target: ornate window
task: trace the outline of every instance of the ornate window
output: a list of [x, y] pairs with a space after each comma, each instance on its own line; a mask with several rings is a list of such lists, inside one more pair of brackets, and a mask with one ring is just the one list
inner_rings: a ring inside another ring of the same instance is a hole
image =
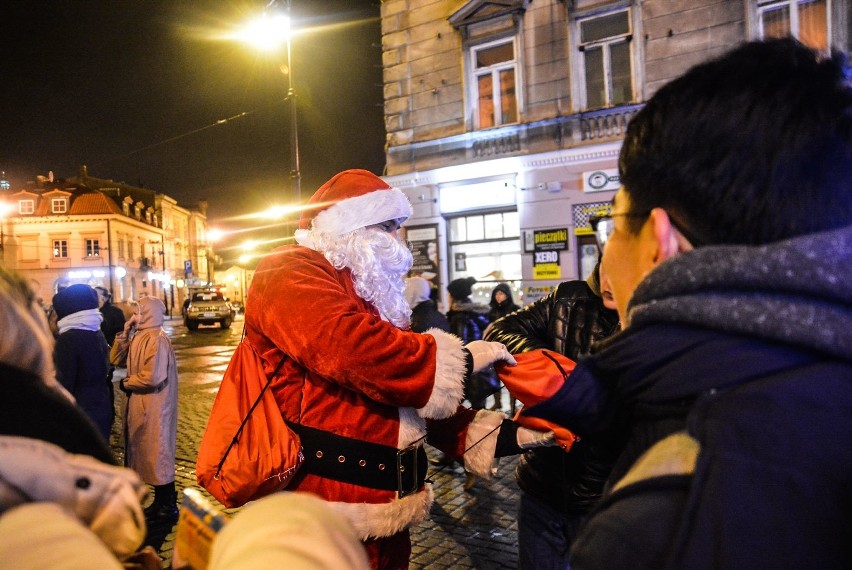
[[629, 103], [635, 101], [634, 86], [634, 69], [632, 47], [633, 32], [631, 22], [631, 9], [627, 8], [602, 14], [577, 18], [576, 23], [576, 34], [580, 56], [579, 60], [582, 106], [587, 109], [601, 108]]
[[849, 50], [852, 44], [852, 0], [753, 0], [751, 6], [752, 36], [758, 38], [772, 38], [792, 36], [811, 48], [826, 52], [831, 46]]
[[472, 47], [470, 51], [470, 83], [472, 87], [476, 118], [476, 126], [481, 129], [518, 122], [517, 71], [516, 38], [506, 39]]
[[758, 2], [758, 16], [759, 34], [761, 38], [773, 38], [793, 36], [814, 49], [826, 50], [828, 46], [826, 0], [774, 0], [770, 1]]
[[522, 55], [523, 17], [530, 0], [469, 0], [448, 18], [449, 23], [462, 34], [467, 125], [471, 129], [483, 129], [519, 123], [523, 112], [523, 80]]

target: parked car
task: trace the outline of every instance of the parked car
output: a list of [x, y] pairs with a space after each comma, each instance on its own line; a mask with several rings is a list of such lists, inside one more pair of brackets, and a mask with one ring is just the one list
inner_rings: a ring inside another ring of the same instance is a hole
[[184, 311], [184, 324], [191, 331], [197, 330], [200, 324], [208, 325], [220, 324], [223, 329], [229, 329], [235, 317], [235, 310], [223, 295], [216, 291], [193, 292]]

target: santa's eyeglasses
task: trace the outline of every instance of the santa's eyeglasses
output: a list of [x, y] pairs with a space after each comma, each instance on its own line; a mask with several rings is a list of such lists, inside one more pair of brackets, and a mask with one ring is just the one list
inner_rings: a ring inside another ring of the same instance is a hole
[[379, 223], [368, 226], [367, 227], [381, 230], [387, 233], [391, 233], [396, 231], [400, 229], [403, 219], [392, 219]]

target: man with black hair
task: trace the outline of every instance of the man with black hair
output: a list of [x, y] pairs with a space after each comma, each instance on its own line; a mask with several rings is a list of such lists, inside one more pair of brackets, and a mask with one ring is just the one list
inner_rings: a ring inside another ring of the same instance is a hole
[[627, 437], [602, 501], [574, 543], [571, 568], [709, 568], [852, 568], [852, 511], [849, 507], [852, 455], [852, 237], [852, 87], [843, 56], [822, 57], [790, 39], [748, 43], [718, 59], [696, 67], [662, 88], [630, 122], [619, 161], [622, 184], [610, 215], [597, 221], [595, 229], [624, 331], [577, 366], [566, 385], [551, 399], [525, 412], [561, 423], [582, 437], [615, 431]]

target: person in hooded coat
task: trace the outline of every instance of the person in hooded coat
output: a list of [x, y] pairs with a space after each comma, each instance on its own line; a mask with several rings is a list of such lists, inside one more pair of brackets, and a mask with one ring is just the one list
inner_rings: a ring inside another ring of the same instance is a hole
[[109, 348], [100, 328], [102, 317], [98, 309], [98, 296], [93, 288], [85, 284], [75, 284], [64, 289], [55, 295], [52, 302], [57, 317], [58, 335], [54, 351], [54, 357], [58, 380], [74, 397], [78, 405], [94, 423], [104, 440], [109, 441], [114, 414], [111, 386], [107, 381], [109, 366]]
[[154, 487], [154, 502], [145, 510], [146, 518], [151, 522], [177, 518], [177, 499], [175, 487], [175, 461], [177, 416], [178, 380], [175, 356], [170, 340], [163, 329], [165, 307], [162, 301], [153, 297], [144, 297], [138, 301], [138, 312], [126, 322], [124, 331], [116, 336], [116, 342], [129, 342], [126, 378], [121, 381], [120, 388], [128, 395], [125, 416], [126, 449], [125, 464], [137, 472], [144, 482]]
[[446, 317], [438, 310], [435, 302], [431, 297], [431, 287], [428, 281], [422, 277], [414, 276], [406, 279], [404, 293], [405, 299], [412, 310], [410, 327], [412, 331], [422, 333], [433, 328], [449, 332], [450, 326]]
[[[511, 289], [507, 283], [499, 283], [492, 291], [489, 305], [491, 308], [488, 314], [489, 320], [492, 324], [499, 319], [522, 308], [514, 302]], [[494, 410], [498, 410], [502, 409], [502, 388], [494, 392], [494, 402], [490, 409]], [[512, 411], [514, 412], [515, 404], [512, 398], [510, 397]]]

